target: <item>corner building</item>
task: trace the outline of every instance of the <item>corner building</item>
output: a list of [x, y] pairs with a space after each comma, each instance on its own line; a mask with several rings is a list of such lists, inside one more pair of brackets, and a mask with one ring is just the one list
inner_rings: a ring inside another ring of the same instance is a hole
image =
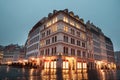
[[26, 43], [27, 51], [26, 56], [28, 57], [29, 61], [46, 69], [51, 69], [59, 68], [73, 70], [85, 70], [89, 68], [90, 69], [108, 69], [115, 68], [114, 53], [112, 41], [107, 37], [104, 34], [101, 30], [101, 29], [97, 27], [88, 21], [85, 25], [83, 19], [79, 18], [79, 16], [74, 14], [72, 11], [68, 11], [67, 9], [64, 10], [58, 10], [60, 11], [55, 10], [51, 13], [48, 14], [48, 17], [45, 17], [38, 22], [30, 31], [28, 35], [27, 44]]
[[68, 10], [66, 9], [64, 10], [60, 10], [58, 11], [54, 10], [53, 13], [49, 13], [48, 16], [49, 17], [45, 17], [41, 20], [33, 27], [29, 33], [27, 43], [27, 51], [26, 55], [27, 55], [29, 59], [36, 58], [36, 60], [40, 66], [44, 66], [44, 68], [56, 68], [71, 69], [75, 69], [73, 70], [80, 69], [86, 69], [87, 67], [87, 49], [86, 44], [87, 46], [86, 30], [84, 22], [83, 24], [83, 19], [80, 19], [77, 15], [75, 16], [73, 12], [68, 12]]

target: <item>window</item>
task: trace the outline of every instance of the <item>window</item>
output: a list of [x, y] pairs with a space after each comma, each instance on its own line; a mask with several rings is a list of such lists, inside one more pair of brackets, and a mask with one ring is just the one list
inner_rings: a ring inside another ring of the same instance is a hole
[[51, 28], [52, 32], [58, 31], [57, 30], [57, 26], [52, 26]]
[[81, 33], [81, 37], [84, 41], [85, 38], [85, 34], [83, 33]]
[[81, 51], [79, 50], [77, 50], [77, 56], [81, 57]]
[[86, 48], [85, 47], [85, 44], [86, 43], [82, 42], [82, 47]]
[[68, 18], [66, 17], [64, 17], [63, 20], [64, 21], [68, 23]]
[[55, 37], [52, 37], [52, 43], [57, 42], [57, 36], [53, 36]]
[[48, 30], [47, 33], [47, 35], [50, 35], [51, 31], [52, 30]]
[[74, 29], [71, 29], [71, 34], [75, 35], [75, 33]]
[[71, 55], [74, 56], [75, 56], [75, 49], [71, 49]]
[[78, 30], [76, 33], [79, 38], [80, 36], [80, 32]]
[[46, 41], [46, 45], [50, 44], [50, 39], [49, 39], [47, 40]]
[[56, 16], [53, 20], [53, 23], [58, 22], [56, 21], [58, 20]]
[[46, 49], [45, 54], [47, 56], [49, 56], [49, 52], [50, 50], [48, 49], [50, 48]]
[[68, 55], [68, 47], [63, 47], [63, 53], [66, 55]]
[[66, 36], [64, 36], [64, 42], [68, 42], [68, 37]]
[[55, 55], [57, 50], [56, 46], [55, 48], [54, 46], [52, 49], [52, 55]]
[[52, 43], [54, 43], [54, 37], [52, 37]]
[[71, 44], [75, 44], [75, 39], [71, 38]]
[[83, 58], [86, 58], [86, 54], [83, 50]]
[[68, 32], [68, 27], [66, 26], [64, 26], [64, 31], [67, 32]]
[[45, 37], [45, 32], [42, 33], [42, 38]]
[[74, 23], [71, 19], [70, 23], [73, 27], [74, 25]]
[[76, 28], [80, 29], [80, 25], [78, 24], [76, 24]]
[[41, 41], [40, 42], [40, 46], [44, 46], [45, 45], [45, 41], [43, 40]]
[[49, 21], [48, 23], [47, 21], [47, 26], [45, 27], [49, 27], [51, 25], [51, 21]]
[[40, 53], [42, 55], [44, 55], [44, 50], [41, 50]]
[[80, 40], [79, 42], [77, 39], [77, 45], [80, 46], [81, 46]]
[[55, 36], [54, 40], [55, 38], [55, 42], [57, 42], [57, 36]]

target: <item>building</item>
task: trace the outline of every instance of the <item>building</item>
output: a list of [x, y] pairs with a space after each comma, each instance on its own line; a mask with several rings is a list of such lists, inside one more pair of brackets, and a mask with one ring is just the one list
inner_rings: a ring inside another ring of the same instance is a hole
[[115, 53], [115, 57], [116, 67], [118, 69], [120, 69], [120, 51], [116, 51]]
[[80, 19], [77, 15], [75, 16], [73, 12], [68, 12], [68, 10], [66, 9], [58, 11], [54, 10], [53, 13], [49, 13], [48, 16], [49, 17], [45, 17], [41, 20], [33, 27], [29, 33], [28, 37], [27, 46], [27, 51], [26, 55], [30, 58], [33, 59], [33, 57], [38, 59], [38, 58], [40, 59], [39, 62], [40, 65], [44, 65], [44, 68], [52, 68], [61, 67], [67, 69], [85, 68], [87, 67], [87, 52], [86, 43], [87, 45], [86, 30], [84, 22], [83, 24], [83, 19]]
[[114, 54], [113, 45], [111, 39], [109, 38], [105, 35], [104, 34], [101, 29], [97, 27], [92, 23], [91, 24], [89, 20], [86, 24], [87, 28], [89, 28], [90, 32], [91, 32], [92, 40], [93, 44], [92, 42], [93, 47], [92, 45], [93, 50], [94, 60], [94, 66], [93, 64], [94, 67], [100, 69], [98, 68], [104, 69], [102, 68], [106, 69], [110, 69], [115, 68]]
[[18, 45], [19, 44], [11, 44], [7, 46], [6, 45], [3, 52], [4, 56], [3, 54], [3, 61], [2, 59], [3, 64], [8, 64], [13, 62], [16, 61], [22, 60], [25, 55], [23, 49], [23, 47]]
[[3, 51], [0, 51], [0, 65], [2, 63], [3, 55]]
[[[85, 24], [84, 25], [84, 20], [77, 15], [73, 15], [75, 14], [71, 11], [67, 11], [69, 10], [67, 9], [63, 10], [58, 10], [60, 11], [55, 10], [51, 13], [48, 14], [48, 17], [45, 17], [38, 22], [29, 32], [27, 41], [26, 46], [27, 50], [26, 55], [28, 57], [29, 61], [40, 66], [42, 66], [45, 68], [60, 68], [58, 67], [65, 69], [72, 69], [76, 70], [77, 69], [81, 69], [83, 70], [89, 68], [89, 69], [102, 68], [106, 68], [106, 67], [109, 63], [111, 67], [111, 62], [114, 64], [113, 46], [111, 41], [110, 38], [106, 37], [101, 30], [101, 29], [88, 22]], [[108, 44], [110, 48], [108, 48]], [[108, 53], [108, 51], [110, 52], [112, 53]], [[109, 59], [112, 58], [112, 60]]]

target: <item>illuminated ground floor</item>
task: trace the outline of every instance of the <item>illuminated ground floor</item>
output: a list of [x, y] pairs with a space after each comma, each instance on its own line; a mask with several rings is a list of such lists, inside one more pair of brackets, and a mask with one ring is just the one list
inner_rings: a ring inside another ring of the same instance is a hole
[[41, 57], [40, 60], [40, 66], [43, 66], [45, 70], [46, 69], [51, 69], [60, 68], [70, 70], [86, 69], [87, 69], [87, 61], [80, 58], [65, 56], [53, 56], [51, 57]]
[[36, 64], [34, 65], [39, 65], [39, 67], [41, 67], [45, 69], [52, 69], [61, 68], [67, 70], [78, 70], [91, 69], [89, 70], [94, 69], [116, 69], [116, 67], [115, 63], [110, 62], [112, 63], [110, 63], [102, 61], [95, 60], [91, 60], [77, 57], [71, 56], [62, 56], [58, 55], [60, 56], [42, 56], [38, 58], [35, 59], [31, 58], [31, 62], [34, 64], [32, 65]]

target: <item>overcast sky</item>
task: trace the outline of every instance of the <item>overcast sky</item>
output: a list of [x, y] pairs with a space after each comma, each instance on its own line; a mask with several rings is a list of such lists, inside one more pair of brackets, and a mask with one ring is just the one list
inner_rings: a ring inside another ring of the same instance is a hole
[[79, 17], [84, 19], [85, 23], [88, 19], [89, 20], [94, 23], [94, 24], [100, 28], [101, 28], [105, 35], [106, 35], [112, 39], [114, 46], [114, 50], [116, 51], [120, 50], [120, 0], [42, 0], [44, 1], [40, 0], [0, 0], [0, 45], [7, 45], [12, 43], [17, 44], [24, 45], [25, 41], [26, 41], [29, 30], [42, 18], [46, 16], [55, 9], [58, 10], [67, 8], [70, 10], [68, 11], [73, 11], [75, 15], [79, 15]]

